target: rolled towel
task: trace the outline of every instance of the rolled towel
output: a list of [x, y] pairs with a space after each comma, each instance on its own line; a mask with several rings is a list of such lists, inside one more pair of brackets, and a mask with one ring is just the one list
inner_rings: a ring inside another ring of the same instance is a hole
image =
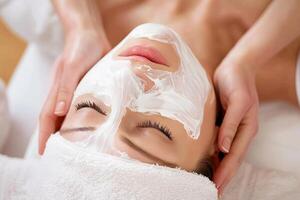
[[190, 173], [183, 170], [148, 164], [121, 157], [117, 157], [102, 153], [96, 154], [89, 153], [80, 147], [64, 139], [58, 134], [52, 136], [48, 142], [44, 156], [39, 160], [15, 160], [7, 158], [0, 159], [0, 174], [2, 174], [0, 181], [1, 199], [66, 199], [70, 200], [91, 199], [120, 200], [136, 199], [141, 200], [145, 199], [153, 200], [157, 200], [161, 199], [168, 200], [184, 199], [189, 200], [217, 200], [217, 191], [214, 184], [207, 178], [201, 175]]

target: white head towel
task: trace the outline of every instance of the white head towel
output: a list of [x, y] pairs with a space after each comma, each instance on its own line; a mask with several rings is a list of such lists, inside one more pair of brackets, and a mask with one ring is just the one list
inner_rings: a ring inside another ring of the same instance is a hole
[[1, 189], [0, 199], [64, 199], [71, 200], [89, 199], [122, 200], [141, 199], [157, 200], [161, 199], [166, 200], [186, 199], [187, 200], [217, 200], [217, 191], [214, 184], [207, 178], [203, 176], [186, 172], [182, 170], [147, 164], [105, 154], [89, 154], [79, 147], [63, 139], [60, 135], [57, 134], [52, 136], [48, 142], [44, 157], [40, 160], [29, 160], [25, 161], [15, 160], [10, 160], [7, 163], [8, 158], [0, 158], [0, 191]]

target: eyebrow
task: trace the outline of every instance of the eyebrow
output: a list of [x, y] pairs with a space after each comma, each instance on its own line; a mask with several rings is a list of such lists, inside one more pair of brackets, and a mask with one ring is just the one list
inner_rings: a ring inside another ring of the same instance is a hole
[[79, 127], [75, 128], [69, 128], [61, 129], [60, 132], [61, 133], [77, 132], [90, 131], [94, 131], [97, 129], [94, 127]]
[[151, 154], [145, 151], [137, 146], [128, 139], [122, 136], [119, 138], [124, 142], [128, 144], [128, 145], [136, 150], [141, 153], [142, 153], [152, 159], [160, 162], [161, 163], [162, 163], [169, 167], [173, 168], [177, 167], [177, 165], [173, 163], [171, 163], [167, 161], [162, 160]]

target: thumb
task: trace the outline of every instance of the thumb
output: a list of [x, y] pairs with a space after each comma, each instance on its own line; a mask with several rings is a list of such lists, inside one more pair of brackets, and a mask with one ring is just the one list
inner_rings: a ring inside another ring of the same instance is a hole
[[228, 104], [228, 107], [225, 114], [224, 119], [220, 128], [218, 143], [220, 150], [224, 152], [225, 153], [229, 153], [232, 142], [235, 137], [238, 128], [245, 114], [249, 108], [249, 104], [247, 102], [250, 100], [246, 100], [242, 101], [241, 98], [237, 98], [238, 102], [233, 101]]

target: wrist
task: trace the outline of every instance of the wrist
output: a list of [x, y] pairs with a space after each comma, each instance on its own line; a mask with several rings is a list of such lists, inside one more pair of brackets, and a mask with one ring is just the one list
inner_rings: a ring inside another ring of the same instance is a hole
[[226, 68], [231, 68], [234, 70], [241, 70], [247, 72], [247, 73], [253, 75], [254, 77], [259, 68], [259, 64], [254, 60], [253, 60], [248, 57], [251, 53], [247, 52], [240, 51], [238, 52], [231, 52], [227, 55], [223, 61], [220, 66]]

